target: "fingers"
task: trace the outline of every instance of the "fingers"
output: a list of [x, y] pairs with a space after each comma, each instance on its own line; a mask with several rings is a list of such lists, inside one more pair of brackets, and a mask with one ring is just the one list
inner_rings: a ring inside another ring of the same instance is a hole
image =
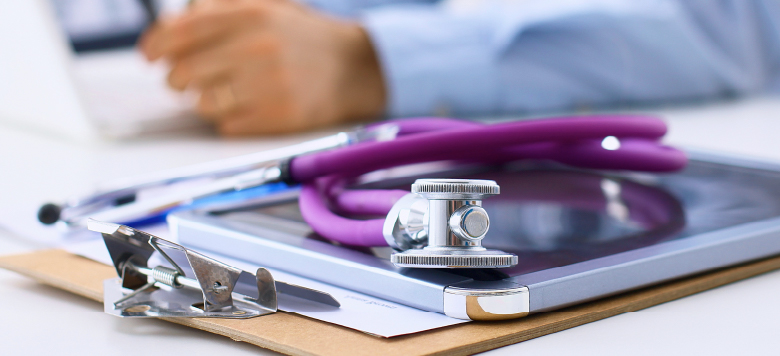
[[168, 84], [174, 89], [179, 90], [183, 90], [191, 84], [201, 87], [206, 87], [213, 83], [224, 80], [236, 64], [235, 61], [237, 55], [239, 54], [234, 43], [230, 43], [208, 47], [172, 62], [170, 71], [168, 77]]
[[271, 62], [278, 61], [279, 49], [278, 41], [269, 36], [260, 35], [256, 36], [244, 35], [232, 36], [226, 43], [214, 45], [191, 53], [176, 60], [171, 63], [172, 68], [168, 76], [168, 82], [171, 87], [178, 90], [184, 90], [188, 85], [193, 85], [199, 88], [205, 88], [220, 82], [226, 81], [230, 74], [239, 75], [243, 68], [253, 66], [255, 70], [267, 70]]
[[210, 88], [204, 92], [199, 103], [199, 109], [212, 113], [220, 133], [224, 135], [235, 136], [255, 134], [266, 134], [285, 133], [299, 131], [311, 126], [307, 115], [303, 113], [292, 97], [288, 95], [283, 83], [275, 79], [273, 73], [269, 72], [264, 77], [275, 85], [253, 86], [247, 81], [236, 80], [231, 86], [225, 83]]
[[198, 103], [198, 109], [201, 115], [208, 117], [220, 127], [220, 131], [226, 134], [233, 135], [259, 133], [275, 133], [292, 131], [291, 127], [296, 127], [294, 118], [302, 116], [295, 112], [295, 105], [285, 96], [271, 94], [262, 96], [252, 95], [258, 91], [237, 90], [237, 86], [227, 83], [223, 83], [209, 88], [203, 91]]
[[272, 58], [254, 58], [231, 67], [223, 76], [199, 87], [201, 94], [197, 106], [199, 113], [205, 116], [219, 119], [223, 116], [252, 107], [256, 109], [260, 107], [271, 110], [285, 100], [289, 80], [285, 79], [284, 71], [280, 69], [279, 60]]
[[210, 121], [218, 121], [220, 113], [219, 106], [216, 97], [212, 91], [213, 90], [203, 90], [200, 94], [199, 99], [197, 103], [197, 110], [199, 114]]
[[197, 1], [192, 9], [178, 17], [167, 19], [162, 19], [148, 30], [144, 35], [139, 43], [139, 47], [149, 60], [154, 60], [164, 57], [176, 57], [210, 44], [217, 42], [229, 34], [239, 32], [247, 26], [253, 26], [262, 25], [267, 15], [266, 6], [244, 6], [244, 1], [215, 0], [205, 1]]
[[[201, 115], [215, 122], [221, 133], [229, 136], [294, 132], [334, 123], [344, 118], [346, 112], [341, 92], [346, 83], [359, 82], [344, 80], [344, 73], [353, 73], [362, 79], [362, 73], [348, 57], [353, 56], [350, 26], [310, 11], [286, 0], [199, 0], [192, 10], [181, 16], [160, 22], [145, 35], [140, 45], [149, 59], [164, 57], [172, 67], [168, 79], [170, 86], [178, 90], [193, 89], [201, 94], [197, 106]], [[347, 94], [361, 99], [360, 88]]]
[[299, 132], [303, 130], [314, 128], [307, 121], [292, 119], [296, 116], [278, 117], [264, 117], [255, 112], [238, 112], [238, 113], [230, 115], [223, 120], [217, 123], [217, 127], [220, 134], [226, 136], [242, 136], [262, 134], [279, 134]]

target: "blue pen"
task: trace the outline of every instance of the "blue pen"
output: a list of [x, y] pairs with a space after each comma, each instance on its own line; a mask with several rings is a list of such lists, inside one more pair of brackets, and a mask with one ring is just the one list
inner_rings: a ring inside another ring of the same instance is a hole
[[121, 224], [136, 227], [163, 222], [168, 214], [179, 211], [190, 210], [206, 207], [216, 204], [223, 205], [234, 203], [238, 203], [280, 192], [297, 189], [297, 185], [291, 186], [282, 182], [278, 182], [254, 187], [246, 189], [209, 196], [194, 200], [190, 203], [171, 207], [167, 209], [158, 211], [156, 213], [148, 215], [136, 220], [122, 222]]

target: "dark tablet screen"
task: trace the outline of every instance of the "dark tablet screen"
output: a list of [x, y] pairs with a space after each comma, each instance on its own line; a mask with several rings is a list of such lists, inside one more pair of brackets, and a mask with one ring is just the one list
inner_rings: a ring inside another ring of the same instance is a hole
[[[516, 166], [494, 171], [460, 176], [471, 178], [495, 179], [501, 187], [501, 195], [484, 200], [483, 205], [490, 215], [491, 223], [489, 233], [482, 243], [487, 247], [515, 253], [521, 258], [518, 266], [500, 271], [511, 276], [567, 265], [741, 224], [780, 216], [780, 173], [693, 160], [683, 172], [665, 175], [639, 174], [607, 174], [547, 166]], [[224, 214], [222, 218], [290, 232], [313, 239], [321, 239], [309, 230], [303, 221], [294, 201], [248, 211]], [[363, 250], [385, 257], [389, 252], [381, 249]], [[408, 187], [413, 178], [399, 185]]]

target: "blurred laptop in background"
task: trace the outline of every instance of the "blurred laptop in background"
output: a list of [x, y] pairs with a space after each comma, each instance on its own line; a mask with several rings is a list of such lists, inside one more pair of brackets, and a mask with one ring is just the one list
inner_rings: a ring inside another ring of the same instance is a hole
[[[194, 98], [168, 89], [165, 80], [167, 72], [161, 63], [149, 64], [134, 47], [134, 43], [148, 22], [148, 16], [139, 0], [0, 0], [0, 123], [28, 127], [77, 139], [85, 139], [102, 137], [117, 138], [133, 137], [154, 132], [178, 131], [205, 126], [194, 113]], [[168, 10], [184, 5], [186, 1], [157, 1]]]

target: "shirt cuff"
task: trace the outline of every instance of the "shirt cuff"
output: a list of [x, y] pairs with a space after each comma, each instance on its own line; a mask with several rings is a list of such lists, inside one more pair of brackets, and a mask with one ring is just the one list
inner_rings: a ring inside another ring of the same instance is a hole
[[387, 115], [394, 117], [435, 114], [440, 115], [479, 113], [484, 114], [495, 110], [499, 96], [497, 54], [491, 38], [490, 27], [480, 19], [453, 16], [433, 6], [416, 5], [396, 8], [382, 8], [363, 12], [361, 19], [377, 53], [384, 76], [388, 95]]

